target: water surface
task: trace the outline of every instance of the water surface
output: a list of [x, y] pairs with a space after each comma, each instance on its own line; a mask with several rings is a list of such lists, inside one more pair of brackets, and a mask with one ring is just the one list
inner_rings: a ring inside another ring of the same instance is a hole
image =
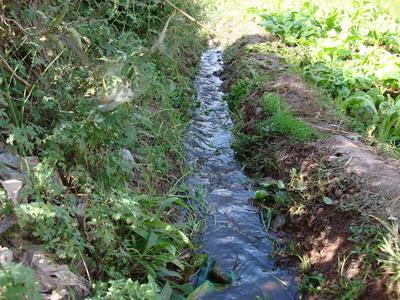
[[297, 299], [295, 277], [286, 271], [274, 268], [274, 264], [269, 257], [272, 245], [260, 219], [259, 212], [252, 206], [251, 201], [254, 191], [249, 183], [249, 179], [244, 175], [231, 147], [232, 133], [232, 123], [226, 103], [223, 99], [219, 74], [223, 66], [222, 51], [213, 48], [202, 54], [201, 69], [196, 80], [198, 106], [188, 128], [188, 137], [186, 144], [188, 160], [193, 172], [188, 182], [193, 194], [200, 189], [205, 195], [208, 211], [206, 232], [200, 237], [201, 251], [207, 253], [210, 259], [215, 260], [226, 273], [234, 272], [236, 277], [232, 285], [221, 291], [206, 296], [202, 299], [254, 299], [258, 296], [262, 299]]

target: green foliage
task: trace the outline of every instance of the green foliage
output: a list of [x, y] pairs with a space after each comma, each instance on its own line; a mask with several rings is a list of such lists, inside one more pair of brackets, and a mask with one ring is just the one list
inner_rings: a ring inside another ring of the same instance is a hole
[[30, 204], [23, 204], [14, 209], [17, 216], [20, 227], [23, 228], [29, 225], [33, 228], [32, 235], [39, 238], [43, 241], [46, 248], [55, 252], [62, 259], [75, 257], [78, 249], [82, 251], [84, 242], [78, 228], [77, 222], [73, 217], [72, 206], [68, 203], [66, 203], [62, 206], [47, 204], [39, 202], [35, 202]]
[[284, 103], [279, 95], [272, 93], [270, 93], [263, 96], [261, 102], [263, 109], [268, 115], [266, 119], [258, 124], [259, 131], [262, 132], [264, 137], [275, 134], [292, 137], [294, 140], [303, 141], [308, 141], [315, 137], [315, 132], [304, 122], [296, 118], [290, 110], [288, 106]]
[[113, 280], [107, 283], [100, 283], [95, 285], [95, 291], [93, 296], [88, 299], [95, 300], [103, 299], [107, 300], [118, 299], [147, 300], [151, 300], [162, 299], [159, 295], [159, 289], [153, 278], [149, 276], [148, 279], [148, 283], [141, 284], [136, 281], [134, 282], [130, 279]]
[[390, 284], [389, 289], [393, 292], [398, 296], [400, 295], [400, 242], [399, 223], [395, 222], [391, 224], [384, 223], [382, 222], [386, 230], [384, 234], [380, 245], [380, 249], [382, 253], [380, 260], [382, 264], [382, 267], [386, 275], [390, 276]]
[[[13, 71], [0, 66], [0, 144], [6, 143], [22, 156], [37, 155], [41, 162], [29, 171], [32, 186], [28, 192], [28, 201], [14, 209], [19, 224], [63, 263], [73, 265], [84, 256], [90, 270], [97, 270], [91, 279], [100, 283], [97, 298], [111, 299], [113, 294], [132, 299], [155, 299], [156, 295], [169, 293], [167, 286], [179, 286], [173, 282], [180, 278], [185, 265], [182, 253], [185, 248], [192, 247], [188, 236], [191, 232], [186, 224], [174, 225], [176, 212], [185, 206], [181, 198], [170, 196], [178, 191], [173, 186], [185, 172], [182, 138], [186, 128], [193, 91], [192, 78], [196, 71], [197, 60], [205, 45], [203, 35], [195, 24], [178, 15], [172, 19], [163, 44], [153, 52], [149, 50], [157, 38], [173, 9], [161, 1], [91, 1], [66, 1], [40, 2], [34, 10], [28, 2], [19, 4], [9, 1], [4, 2], [3, 13], [9, 21], [0, 20], [2, 46], [0, 50], [0, 59], [4, 59]], [[173, 1], [197, 18], [201, 18], [202, 8], [201, 1]], [[0, 207], [2, 213], [10, 213], [11, 208], [1, 198]], [[134, 160], [125, 159], [122, 149], [131, 151]], [[150, 274], [147, 285], [140, 282]]]
[[392, 95], [398, 96], [400, 81], [399, 73], [400, 61], [399, 57], [400, 49], [400, 25], [399, 20], [394, 18], [385, 7], [378, 3], [364, 0], [357, 0], [347, 4], [344, 9], [337, 7], [319, 8], [310, 1], [301, 1], [297, 10], [283, 2], [280, 9], [268, 8], [255, 12], [260, 16], [262, 25], [269, 31], [279, 36], [284, 43], [300, 49], [302, 53], [306, 53], [298, 63], [303, 70], [306, 77], [310, 79], [319, 87], [323, 88], [334, 98], [343, 104], [343, 110], [356, 119], [367, 129], [375, 129], [375, 135], [380, 139], [397, 145], [399, 138], [397, 113], [395, 113], [397, 101], [392, 99]]
[[30, 299], [34, 300], [38, 300], [43, 299], [39, 292], [38, 286], [34, 277], [32, 269], [21, 264], [9, 263], [4, 266], [0, 268], [0, 299], [5, 300], [13, 299], [17, 300]]
[[[252, 72], [252, 64], [248, 63], [244, 69], [239, 69], [249, 76], [244, 78], [239, 79], [232, 84], [231, 89], [226, 98], [230, 109], [236, 117], [236, 124], [234, 130], [234, 138], [232, 146], [239, 158], [245, 159], [249, 169], [260, 170], [260, 165], [268, 167], [268, 162], [265, 153], [259, 151], [265, 143], [277, 136], [286, 136], [297, 142], [309, 141], [317, 137], [316, 132], [303, 121], [295, 117], [286, 103], [281, 98], [278, 94], [272, 93], [265, 93], [258, 96], [260, 90], [268, 79], [268, 77]], [[242, 112], [248, 110], [254, 110], [253, 114], [257, 114], [250, 120], [246, 120]]]
[[313, 295], [316, 294], [321, 294], [326, 284], [326, 280], [323, 275], [323, 274], [316, 272], [312, 272], [312, 273], [305, 275], [303, 275], [302, 280], [299, 285], [300, 290], [304, 293]]
[[366, 287], [365, 283], [360, 279], [348, 279], [347, 277], [343, 276], [339, 278], [338, 288], [339, 288], [336, 293], [338, 298], [337, 299], [345, 300], [358, 299], [364, 294]]

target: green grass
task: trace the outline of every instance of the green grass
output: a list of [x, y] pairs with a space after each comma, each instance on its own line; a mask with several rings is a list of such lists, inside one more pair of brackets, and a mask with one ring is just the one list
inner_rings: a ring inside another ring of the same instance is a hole
[[316, 1], [297, 1], [295, 7], [291, 1], [281, 1], [279, 6], [270, 5], [253, 13], [259, 16], [259, 22], [268, 31], [278, 36], [285, 47], [293, 48], [297, 55], [297, 63], [301, 68], [304, 75], [317, 86], [325, 91], [339, 104], [339, 108], [362, 125], [362, 131], [374, 136], [379, 140], [394, 146], [398, 145], [398, 132], [399, 114], [396, 99], [400, 85], [400, 79], [397, 73], [399, 61], [400, 42], [399, 37], [400, 25], [386, 8], [376, 3], [365, 1], [352, 1], [339, 10], [334, 6], [324, 6], [318, 7]]
[[265, 120], [262, 121], [257, 125], [264, 136], [273, 135], [280, 135], [289, 137], [297, 141], [305, 142], [310, 140], [317, 135], [312, 128], [303, 121], [295, 117], [288, 106], [283, 101], [279, 94], [269, 93], [261, 98], [261, 102], [263, 109], [268, 115]]

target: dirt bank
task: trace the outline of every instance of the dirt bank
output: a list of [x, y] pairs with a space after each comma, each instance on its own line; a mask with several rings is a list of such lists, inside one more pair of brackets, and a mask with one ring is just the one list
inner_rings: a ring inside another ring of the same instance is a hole
[[[237, 113], [241, 119], [238, 131], [246, 136], [253, 136], [260, 121], [268, 119], [268, 115], [261, 111], [260, 98], [269, 93], [278, 94], [290, 108], [296, 118], [302, 120], [317, 132], [318, 138], [310, 141], [295, 141], [286, 135], [270, 135], [262, 142], [239, 151], [249, 173], [259, 178], [271, 178], [291, 183], [296, 179], [303, 186], [302, 190], [293, 194], [296, 199], [295, 204], [284, 209], [279, 208], [287, 218], [282, 228], [284, 240], [293, 241], [297, 248], [284, 251], [282, 263], [291, 263], [297, 261], [301, 270], [306, 263], [310, 265], [306, 271], [300, 270], [305, 292], [313, 299], [320, 299], [344, 297], [343, 290], [348, 294], [346, 299], [375, 298], [382, 299], [389, 298], [386, 290], [387, 280], [380, 270], [375, 254], [367, 254], [363, 243], [377, 250], [378, 230], [366, 228], [379, 227], [371, 216], [376, 216], [383, 220], [397, 220], [400, 216], [399, 204], [400, 190], [400, 161], [389, 158], [375, 148], [369, 145], [363, 137], [345, 127], [342, 120], [329, 106], [321, 104], [321, 99], [325, 96], [316, 90], [291, 68], [281, 57], [253, 46], [272, 43], [276, 38], [266, 35], [254, 35], [241, 38], [228, 48], [226, 53], [225, 83], [228, 94], [243, 79], [264, 75], [267, 79], [258, 84], [246, 94]], [[323, 280], [318, 278], [318, 274], [322, 274]]]

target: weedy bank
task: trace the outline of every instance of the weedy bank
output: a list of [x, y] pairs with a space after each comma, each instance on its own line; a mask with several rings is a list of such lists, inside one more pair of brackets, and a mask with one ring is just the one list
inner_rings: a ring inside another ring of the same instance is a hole
[[274, 7], [270, 6], [255, 12], [259, 17], [259, 22], [268, 31], [276, 35], [287, 46], [295, 49], [295, 55], [290, 58], [291, 62], [300, 66], [304, 75], [316, 85], [326, 91], [336, 102], [341, 111], [352, 117], [354, 121], [353, 127], [365, 132], [372, 137], [397, 147], [399, 120], [398, 100], [400, 83], [399, 72], [400, 60], [399, 53], [400, 39], [399, 41], [400, 25], [399, 20], [393, 16], [391, 6], [373, 1], [354, 1], [338, 5], [318, 6], [312, 1], [298, 1], [294, 3], [284, 1]]
[[[0, 1], [0, 7], [0, 133], [0, 175], [4, 188], [0, 190], [0, 204], [1, 242], [3, 257], [0, 270], [0, 297], [6, 299], [38, 299], [59, 293], [63, 297], [86, 297], [90, 294], [93, 299], [167, 299], [172, 296], [178, 299], [191, 291], [183, 278], [192, 246], [190, 239], [196, 221], [191, 215], [191, 208], [185, 204], [185, 188], [178, 183], [185, 172], [182, 138], [189, 116], [190, 100], [193, 94], [192, 81], [199, 56], [205, 46], [206, 35], [195, 24], [176, 12], [167, 2], [153, 1]], [[173, 1], [182, 8], [201, 20], [203, 8], [200, 2]], [[177, 219], [177, 210], [186, 209], [186, 218]], [[47, 265], [39, 264], [35, 257], [40, 257]]]
[[[308, 1], [300, 10], [288, 9], [262, 11], [263, 24], [275, 34], [245, 36], [226, 49], [226, 64], [225, 77], [228, 104], [236, 120], [233, 147], [258, 186], [254, 203], [260, 207], [265, 226], [276, 242], [274, 254], [282, 264], [297, 264], [301, 281], [299, 286], [303, 297], [337, 299], [390, 299], [398, 297], [398, 237], [397, 224], [390, 221], [398, 219], [396, 195], [400, 190], [389, 192], [395, 184], [383, 183], [373, 176], [385, 177], [392, 168], [397, 175], [399, 162], [387, 157], [368, 144], [377, 139], [396, 145], [392, 130], [390, 139], [383, 136], [387, 107], [393, 102], [399, 88], [388, 84], [396, 80], [379, 78], [374, 75], [382, 66], [379, 61], [360, 54], [355, 45], [364, 49], [372, 47], [396, 60], [395, 38], [389, 45], [382, 41], [370, 44], [370, 38], [359, 31], [369, 27], [357, 25], [360, 20], [370, 20], [370, 14], [381, 10], [370, 4], [363, 6], [357, 1], [352, 8], [358, 10], [353, 19], [339, 9], [335, 10], [334, 24], [345, 28], [343, 22], [357, 38], [348, 38], [342, 48], [352, 52], [350, 56], [340, 58], [340, 45], [333, 45], [328, 52], [322, 41], [329, 39], [329, 30], [313, 17], [318, 10]], [[373, 95], [380, 98], [380, 102], [371, 102], [371, 109], [358, 104]], [[354, 128], [371, 134], [364, 137], [353, 132]], [[369, 86], [356, 80], [369, 78]], [[315, 12], [300, 17], [303, 10]], [[385, 13], [382, 18], [391, 18]]]

